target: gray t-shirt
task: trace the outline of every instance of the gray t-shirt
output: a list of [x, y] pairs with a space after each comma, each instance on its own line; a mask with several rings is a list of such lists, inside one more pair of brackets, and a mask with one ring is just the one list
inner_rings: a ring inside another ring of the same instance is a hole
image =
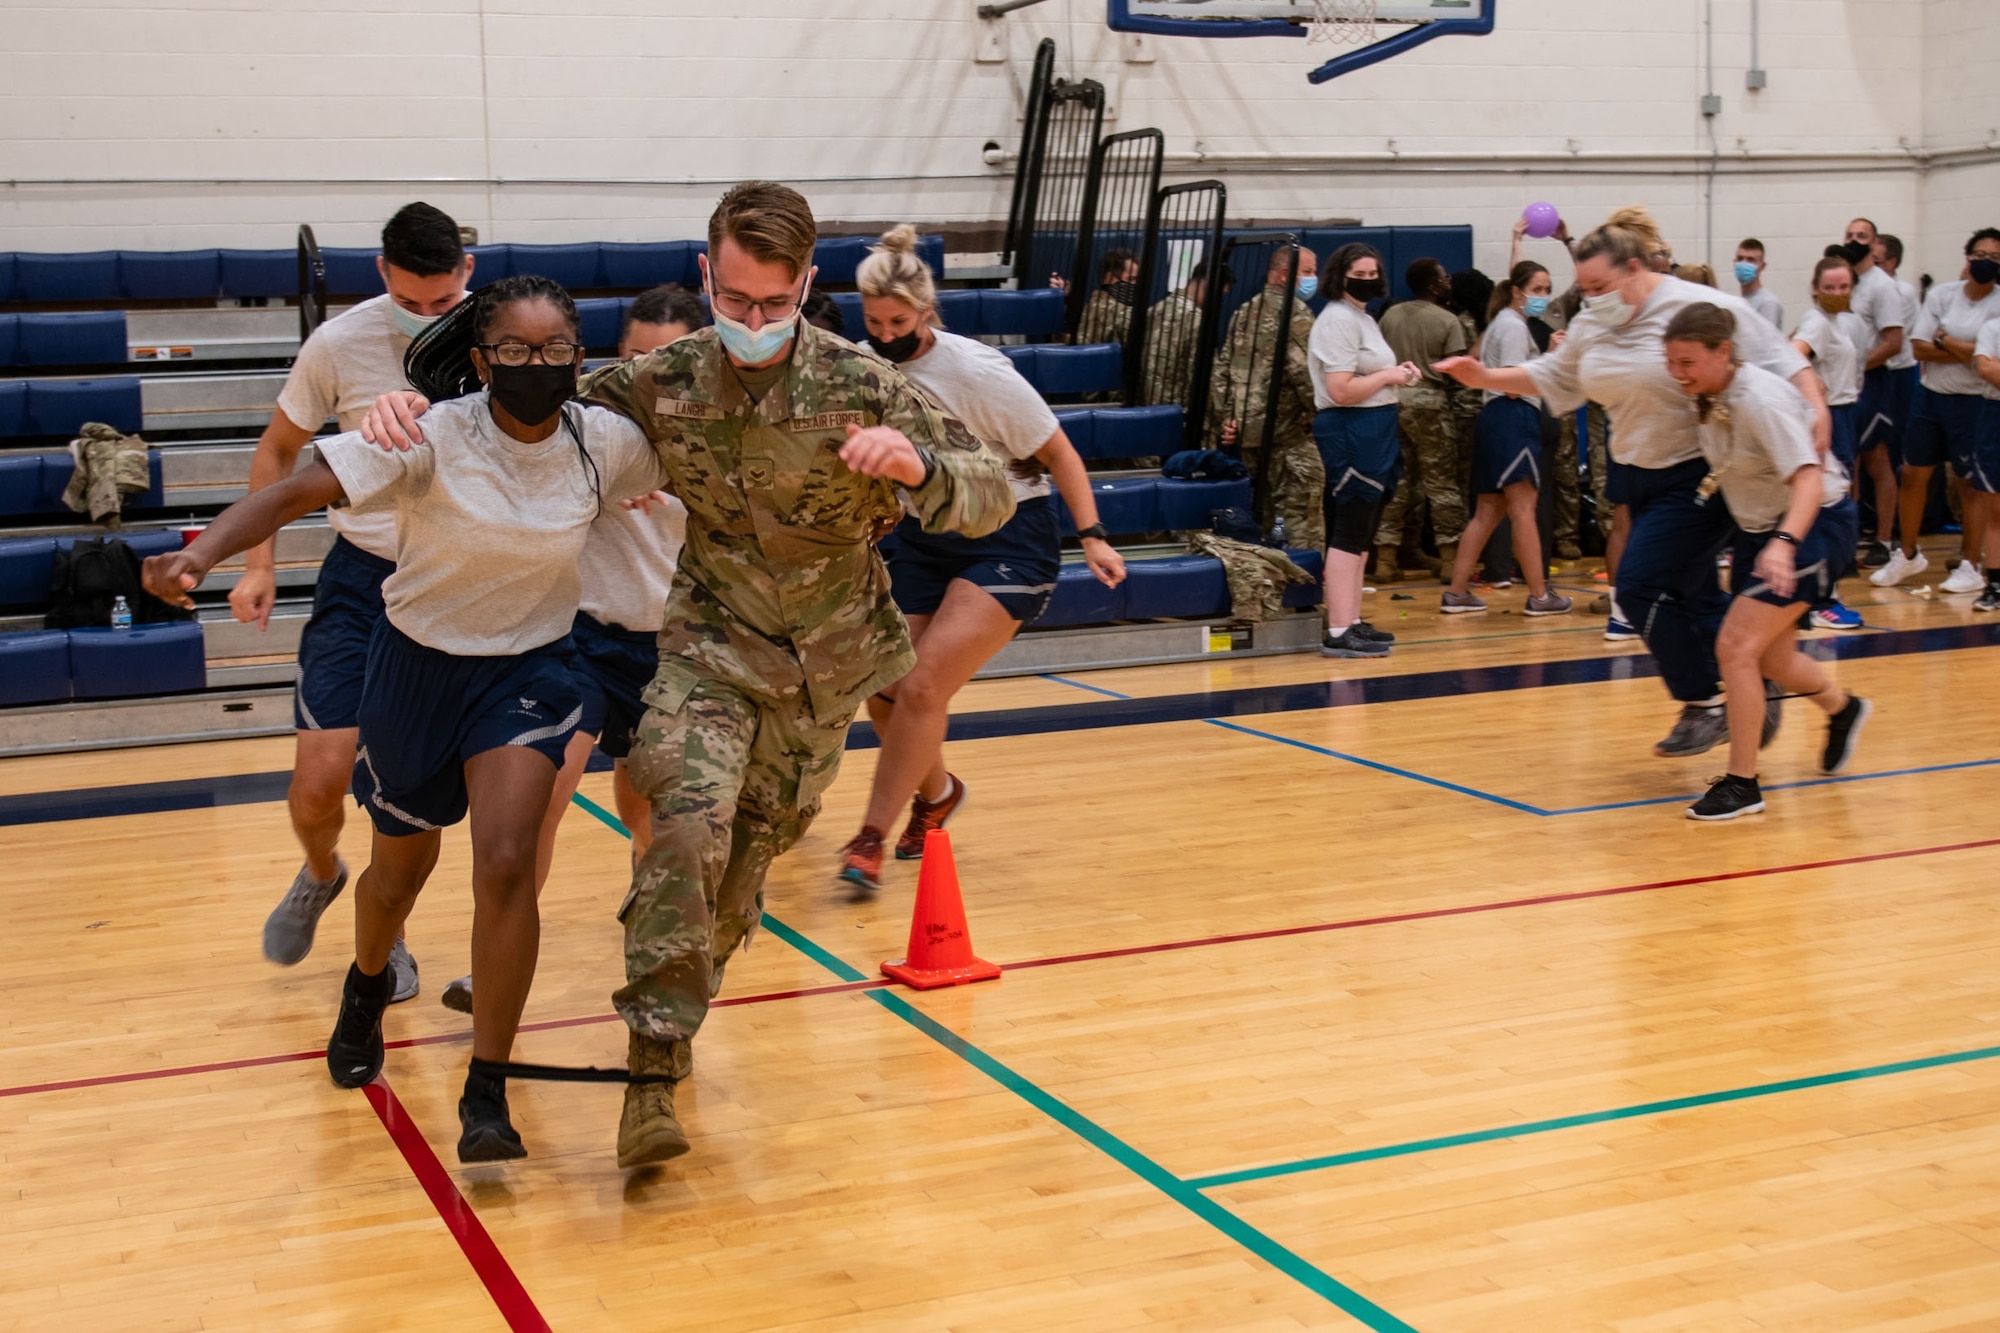
[[1751, 308], [1761, 315], [1775, 328], [1784, 329], [1784, 309], [1781, 302], [1769, 288], [1760, 284], [1756, 292], [1748, 294], [1742, 297]]
[[[1982, 357], [2000, 362], [2000, 319], [1987, 322], [1981, 329], [1975, 341], [1975, 363]], [[1986, 398], [2000, 400], [2000, 388], [1981, 379], [1981, 391]]]
[[652, 506], [643, 511], [623, 509], [607, 494], [604, 511], [592, 523], [577, 562], [581, 584], [580, 609], [602, 623], [638, 632], [658, 633], [664, 624], [664, 611], [686, 535], [687, 511], [678, 499], [668, 497], [664, 507]]
[[[424, 646], [465, 657], [520, 654], [561, 638], [570, 631], [581, 598], [578, 559], [600, 503], [573, 436], [566, 427], [532, 445], [508, 437], [493, 421], [485, 391], [434, 406], [422, 419], [425, 442], [405, 451], [384, 449], [353, 433], [321, 441], [321, 455], [339, 478], [352, 507], [388, 514], [394, 523], [396, 569], [383, 584], [386, 615], [399, 630]], [[566, 409], [594, 463], [604, 505], [659, 489], [667, 478], [659, 457], [636, 424], [602, 408], [573, 404]]]
[[933, 330], [934, 345], [923, 355], [897, 368], [949, 413], [965, 423], [996, 457], [1008, 466], [1009, 482], [1017, 501], [1046, 497], [1052, 490], [1047, 471], [1031, 459], [1054, 436], [1060, 425], [1042, 397], [998, 350], [976, 340], [941, 330]]
[[1890, 369], [1904, 370], [1918, 366], [1911, 344], [1910, 333], [1922, 309], [1923, 299], [1916, 286], [1898, 277], [1891, 280], [1899, 300], [1899, 322], [1905, 333], [1901, 350], [1885, 363]]
[[1849, 311], [1831, 317], [1815, 303], [1808, 307], [1793, 335], [1794, 340], [1810, 346], [1813, 366], [1825, 387], [1829, 406], [1842, 406], [1857, 402], [1862, 382], [1861, 352], [1856, 342], [1862, 331], [1860, 321]]
[[[1488, 368], [1508, 368], [1522, 366], [1541, 354], [1523, 314], [1510, 306], [1501, 310], [1489, 325], [1480, 343], [1479, 360]], [[1493, 390], [1486, 390], [1482, 400], [1489, 402], [1509, 395]], [[1540, 406], [1540, 399], [1532, 395], [1521, 395], [1522, 399]]]
[[[1325, 410], [1336, 406], [1326, 386], [1327, 373], [1347, 372], [1365, 377], [1398, 364], [1376, 321], [1344, 298], [1331, 299], [1316, 319], [1308, 341], [1308, 358], [1316, 409]], [[1397, 405], [1399, 398], [1398, 387], [1392, 384], [1383, 387], [1361, 402], [1347, 406], [1366, 408]]]
[[[306, 431], [318, 431], [332, 418], [343, 432], [357, 430], [368, 410], [382, 394], [411, 389], [403, 373], [403, 358], [412, 340], [393, 321], [391, 299], [385, 295], [365, 300], [322, 324], [302, 345], [278, 399], [278, 407], [293, 424]], [[328, 515], [334, 530], [368, 553], [384, 559], [394, 559], [396, 536], [393, 516], [387, 512], [356, 513], [337, 509]]]
[[1873, 348], [1887, 329], [1904, 327], [1902, 295], [1895, 282], [1877, 267], [1872, 267], [1856, 276], [1850, 309], [1861, 321], [1868, 340], [1863, 349], [1864, 355]]
[[1718, 485], [1738, 526], [1751, 534], [1774, 530], [1791, 506], [1789, 481], [1803, 467], [1820, 465], [1821, 460], [1812, 442], [1812, 408], [1791, 384], [1753, 365], [1738, 366], [1729, 385], [1711, 401], [1698, 430], [1701, 452], [1713, 469]]
[[[1913, 340], [1934, 341], [1939, 334], [1975, 343], [1987, 323], [2000, 315], [2000, 285], [1993, 286], [1984, 298], [1974, 302], [1966, 293], [1966, 281], [1935, 284], [1907, 335]], [[1971, 365], [1922, 362], [1920, 374], [1924, 388], [1939, 394], [1980, 395], [1988, 388]]]
[[1754, 312], [1740, 297], [1664, 275], [1644, 305], [1623, 326], [1612, 326], [1587, 309], [1573, 322], [1563, 345], [1529, 363], [1526, 368], [1554, 412], [1572, 412], [1587, 401], [1602, 404], [1609, 416], [1612, 457], [1621, 464], [1662, 470], [1700, 457], [1695, 407], [1666, 369], [1663, 333], [1675, 314], [1685, 307], [1704, 301], [1730, 311], [1736, 317], [1735, 347], [1740, 358], [1787, 380], [1808, 366], [1784, 335]]

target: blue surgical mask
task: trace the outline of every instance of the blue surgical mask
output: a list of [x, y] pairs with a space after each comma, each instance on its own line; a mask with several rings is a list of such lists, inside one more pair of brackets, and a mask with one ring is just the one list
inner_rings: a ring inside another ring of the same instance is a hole
[[1758, 266], [1751, 262], [1738, 261], [1734, 265], [1733, 271], [1738, 284], [1746, 286], [1757, 280], [1759, 271]]
[[715, 308], [712, 290], [710, 294], [711, 315], [721, 342], [731, 357], [742, 364], [755, 365], [770, 361], [782, 352], [795, 334], [804, 300], [810, 287], [800, 294], [799, 304], [790, 318], [781, 322], [768, 322], [754, 332], [746, 325]]
[[1314, 297], [1318, 289], [1317, 277], [1313, 275], [1306, 275], [1297, 278], [1296, 291], [1300, 299], [1309, 301]]
[[413, 339], [419, 336], [442, 316], [427, 316], [414, 313], [397, 304], [392, 298], [390, 308], [392, 318], [398, 329], [405, 335]]
[[1529, 318], [1540, 318], [1545, 314], [1550, 304], [1550, 298], [1546, 296], [1528, 296], [1525, 302], [1525, 312]]

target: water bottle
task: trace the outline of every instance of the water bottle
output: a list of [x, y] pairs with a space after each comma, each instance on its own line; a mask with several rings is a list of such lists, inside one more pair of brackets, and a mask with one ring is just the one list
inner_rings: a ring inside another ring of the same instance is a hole
[[1280, 549], [1287, 549], [1287, 527], [1284, 516], [1280, 515], [1275, 519], [1271, 534], [1271, 540], [1274, 546]]
[[110, 624], [113, 629], [131, 629], [133, 624], [133, 617], [127, 601], [121, 594], [115, 597], [111, 611]]

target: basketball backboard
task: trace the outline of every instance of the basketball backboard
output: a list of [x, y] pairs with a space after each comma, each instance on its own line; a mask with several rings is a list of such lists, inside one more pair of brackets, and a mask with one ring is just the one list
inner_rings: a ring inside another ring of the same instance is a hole
[[1330, 38], [1353, 45], [1307, 74], [1311, 82], [1320, 83], [1392, 57], [1435, 38], [1448, 35], [1485, 35], [1493, 30], [1498, 0], [1108, 0], [1108, 24], [1114, 31], [1147, 33], [1159, 36], [1203, 38], [1284, 36]]

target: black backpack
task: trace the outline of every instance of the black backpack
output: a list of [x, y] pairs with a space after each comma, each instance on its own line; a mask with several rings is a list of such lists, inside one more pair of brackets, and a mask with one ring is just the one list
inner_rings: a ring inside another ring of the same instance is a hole
[[45, 626], [50, 629], [109, 627], [115, 599], [123, 595], [136, 625], [195, 619], [193, 610], [174, 607], [144, 591], [140, 578], [141, 560], [129, 544], [118, 538], [77, 539], [55, 554]]

